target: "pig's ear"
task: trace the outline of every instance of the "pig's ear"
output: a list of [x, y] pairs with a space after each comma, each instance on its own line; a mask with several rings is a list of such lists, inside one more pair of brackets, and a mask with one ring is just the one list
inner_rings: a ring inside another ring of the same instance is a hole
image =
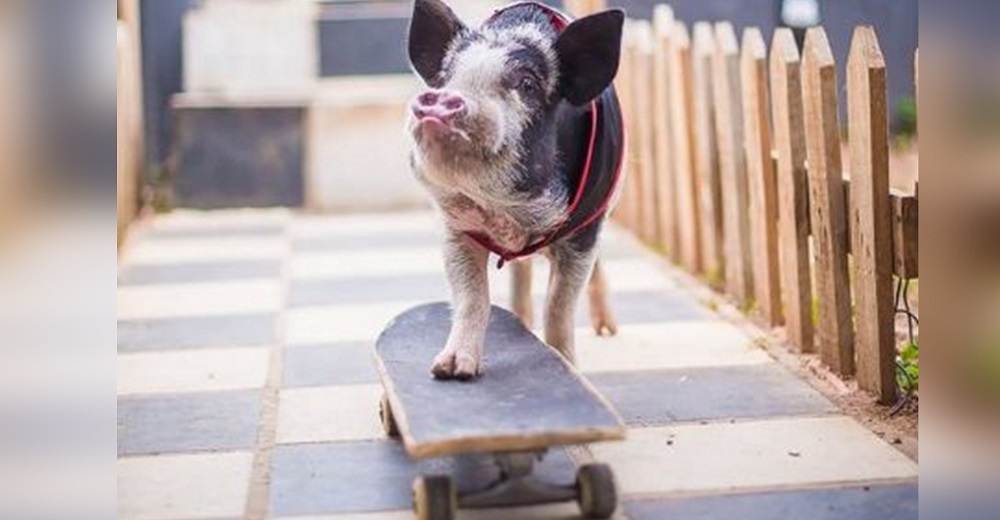
[[605, 90], [613, 81], [618, 70], [621, 52], [621, 44], [625, 13], [621, 10], [609, 10], [582, 18], [571, 23], [558, 38], [556, 48], [560, 63], [561, 92], [564, 98], [574, 105], [581, 106], [591, 101]]
[[442, 64], [449, 47], [454, 38], [467, 29], [450, 7], [440, 0], [415, 0], [408, 38], [408, 50], [411, 63], [418, 74], [431, 86], [439, 87]]

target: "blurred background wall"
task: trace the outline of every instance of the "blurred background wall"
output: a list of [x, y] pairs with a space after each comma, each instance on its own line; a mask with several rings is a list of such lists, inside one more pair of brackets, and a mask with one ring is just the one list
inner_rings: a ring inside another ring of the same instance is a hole
[[[409, 70], [405, 52], [405, 35], [411, 2], [407, 0], [141, 0], [146, 146], [146, 180], [167, 195], [156, 200], [163, 206], [207, 207], [293, 205], [318, 210], [383, 209], [424, 204], [424, 197], [409, 177], [402, 126], [406, 102], [420, 86]], [[783, 21], [786, 2], [814, 3], [840, 63], [846, 63], [849, 39], [856, 23], [874, 24], [885, 46], [889, 74], [890, 110], [913, 95], [912, 51], [917, 45], [917, 0], [675, 0], [670, 3], [684, 20], [732, 20], [739, 28], [759, 25], [768, 37]], [[505, 1], [452, 0], [459, 14], [477, 23]], [[626, 8], [632, 18], [649, 17], [653, 6], [663, 0], [609, 0], [609, 5]], [[560, 0], [546, 0], [551, 5], [562, 7]]]

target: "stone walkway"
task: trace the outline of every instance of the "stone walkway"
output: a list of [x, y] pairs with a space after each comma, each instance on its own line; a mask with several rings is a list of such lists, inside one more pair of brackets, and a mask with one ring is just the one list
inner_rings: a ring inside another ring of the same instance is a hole
[[[282, 211], [174, 213], [138, 232], [118, 263], [118, 520], [192, 520], [279, 519], [370, 520], [410, 519], [410, 480], [419, 469], [395, 443], [383, 437], [376, 414], [380, 390], [371, 360], [370, 345], [389, 318], [415, 304], [447, 297], [433, 214], [423, 213], [335, 217], [302, 216]], [[591, 446], [591, 455], [614, 466], [624, 500], [619, 518], [689, 520], [700, 519], [889, 520], [917, 518], [917, 465], [838, 410], [830, 401], [774, 361], [738, 328], [718, 318], [672, 279], [671, 271], [622, 234], [611, 231], [604, 254], [622, 334], [612, 339], [598, 339], [589, 329], [584, 305], [579, 318], [579, 365], [617, 407], [631, 428], [627, 442]], [[461, 514], [464, 519], [576, 518], [575, 504], [560, 506]], [[463, 472], [466, 486], [489, 478], [493, 469], [481, 459], [429, 462], [429, 466]], [[543, 467], [554, 478], [572, 481], [573, 467], [581, 454], [555, 451]], [[506, 272], [494, 272], [494, 302], [507, 302]]]

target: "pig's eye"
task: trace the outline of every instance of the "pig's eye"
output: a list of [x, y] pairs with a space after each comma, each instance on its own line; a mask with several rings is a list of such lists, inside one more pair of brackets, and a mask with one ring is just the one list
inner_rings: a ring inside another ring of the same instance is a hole
[[538, 92], [540, 88], [537, 81], [533, 78], [529, 76], [524, 76], [526, 77], [521, 78], [517, 87], [519, 91], [525, 94], [534, 94]]

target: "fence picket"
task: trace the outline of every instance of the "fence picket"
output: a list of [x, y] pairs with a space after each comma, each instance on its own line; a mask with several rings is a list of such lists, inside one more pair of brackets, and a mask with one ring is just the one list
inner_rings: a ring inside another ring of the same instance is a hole
[[648, 117], [652, 109], [652, 101], [653, 33], [651, 24], [646, 21], [638, 21], [633, 26], [635, 45], [632, 57], [633, 77], [632, 94], [636, 117], [633, 123], [634, 133], [632, 137], [637, 146], [636, 167], [634, 171], [638, 176], [637, 189], [640, 221], [636, 230], [647, 243], [657, 242], [659, 232], [657, 209], [657, 194], [656, 187], [657, 166], [655, 161], [652, 118]]
[[767, 51], [765, 41], [759, 29], [751, 27], [744, 31], [741, 58], [741, 69], [745, 131], [744, 132], [749, 192], [749, 217], [751, 228], [751, 244], [756, 302], [756, 311], [769, 326], [778, 326], [783, 324], [778, 243], [778, 206], [776, 181], [772, 157], [770, 107], [767, 71]]
[[636, 115], [633, 104], [633, 61], [635, 43], [631, 29], [632, 25], [629, 21], [625, 28], [619, 72], [616, 81], [616, 89], [622, 109], [627, 134], [625, 155], [625, 182], [620, 202], [615, 212], [618, 222], [628, 229], [636, 232], [639, 221], [639, 207], [637, 199], [639, 195], [639, 190], [637, 184], [639, 180], [636, 172], [637, 162], [637, 144], [634, 135]]
[[691, 67], [691, 39], [686, 24], [675, 22], [670, 48], [669, 65], [671, 84], [671, 123], [673, 141], [672, 152], [673, 152], [678, 222], [680, 237], [680, 254], [683, 265], [692, 273], [700, 273], [702, 269], [701, 248], [701, 216], [699, 210], [699, 185], [693, 163], [694, 149], [693, 91]]
[[801, 352], [813, 352], [812, 291], [812, 279], [809, 242], [810, 236], [809, 195], [801, 75], [801, 58], [792, 30], [784, 28], [775, 32], [770, 56], [774, 142], [778, 158], [777, 173], [779, 200], [779, 240], [782, 280], [782, 291], [786, 325], [790, 342]]
[[746, 165], [743, 143], [743, 129], [739, 53], [734, 27], [726, 21], [715, 25], [716, 50], [713, 60], [712, 75], [713, 93], [716, 109], [715, 120], [722, 187], [726, 262], [726, 291], [743, 306], [750, 305], [753, 292], [753, 285], [749, 243], [748, 204]]
[[659, 242], [667, 253], [675, 261], [679, 261], [679, 237], [676, 194], [672, 158], [672, 133], [670, 112], [671, 88], [669, 60], [672, 31], [675, 21], [672, 9], [665, 5], [658, 5], [654, 11], [654, 34], [655, 38], [653, 80], [654, 97], [652, 114], [656, 147], [655, 153], [657, 169], [656, 186], [658, 204]]
[[815, 255], [816, 304], [818, 319], [815, 341], [824, 364], [840, 375], [853, 375], [855, 371], [854, 339], [847, 251], [848, 244], [838, 107], [838, 88], [835, 63], [825, 31], [818, 27], [807, 31], [802, 67], [802, 76], [810, 192], [810, 203]]
[[857, 312], [857, 377], [860, 388], [876, 393], [882, 404], [891, 404], [896, 398], [895, 365], [896, 349], [893, 329], [892, 282], [893, 266], [891, 212], [889, 201], [887, 96], [885, 63], [874, 29], [860, 26], [853, 37], [848, 65], [849, 140], [851, 160], [851, 221], [855, 270], [854, 289]]
[[692, 50], [692, 62], [695, 144], [695, 168], [699, 185], [703, 268], [709, 283], [717, 285], [724, 281], [724, 242], [722, 192], [718, 156], [718, 147], [714, 125], [715, 109], [712, 94], [712, 60], [716, 47], [711, 25], [705, 22], [700, 22], [694, 25], [694, 40]]

